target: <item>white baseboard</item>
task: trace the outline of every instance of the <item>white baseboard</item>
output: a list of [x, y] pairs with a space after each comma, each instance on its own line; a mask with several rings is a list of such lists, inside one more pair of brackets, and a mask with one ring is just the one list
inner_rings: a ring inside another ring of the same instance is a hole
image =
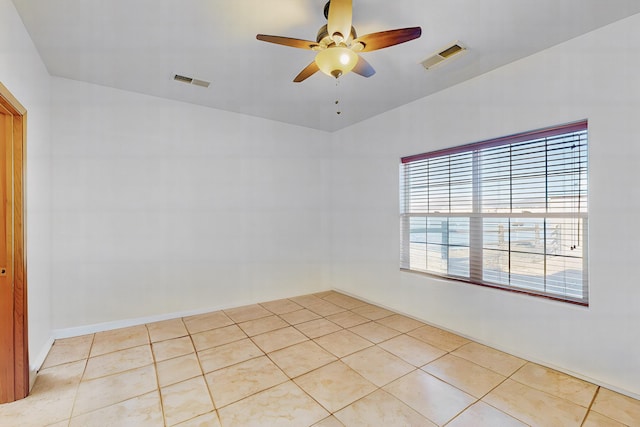
[[414, 319], [424, 323], [444, 330], [463, 337], [473, 341], [526, 360], [572, 376], [593, 384], [597, 385], [630, 397], [635, 399], [640, 400], [640, 395], [591, 377], [556, 366], [545, 361], [535, 359], [514, 349], [504, 347], [491, 342], [487, 342], [461, 333], [403, 312], [397, 309], [346, 291], [334, 287], [333, 290], [344, 294], [395, 312]]
[[53, 332], [54, 339], [58, 339], [74, 337], [89, 334], [128, 327], [141, 325], [156, 322], [191, 316], [213, 312], [257, 303], [256, 301], [241, 301], [233, 305], [215, 306], [191, 310], [149, 316], [129, 319], [105, 322], [76, 327], [56, 329]]
[[29, 380], [30, 382], [29, 387], [29, 391], [32, 388], [36, 378], [36, 375], [42, 366], [54, 342], [54, 338], [52, 335], [47, 341], [38, 354], [34, 359], [30, 360], [29, 373]]

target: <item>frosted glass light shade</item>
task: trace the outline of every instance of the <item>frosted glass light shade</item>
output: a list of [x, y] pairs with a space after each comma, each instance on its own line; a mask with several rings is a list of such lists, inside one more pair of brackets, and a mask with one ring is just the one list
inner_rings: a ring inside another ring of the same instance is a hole
[[330, 76], [337, 78], [351, 71], [355, 66], [358, 60], [357, 54], [347, 47], [337, 46], [333, 46], [319, 52], [316, 56], [315, 61], [321, 71]]

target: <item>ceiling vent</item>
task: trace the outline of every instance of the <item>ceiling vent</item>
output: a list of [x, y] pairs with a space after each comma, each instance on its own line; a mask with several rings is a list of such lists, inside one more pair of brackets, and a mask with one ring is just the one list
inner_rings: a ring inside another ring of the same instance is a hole
[[195, 85], [207, 88], [210, 84], [210, 82], [205, 81], [196, 79], [192, 79], [192, 84]]
[[424, 68], [428, 70], [432, 68], [446, 60], [465, 52], [466, 48], [459, 42], [455, 42], [436, 53], [430, 56], [423, 61], [421, 63]]
[[177, 74], [174, 75], [174, 80], [181, 82], [198, 86], [208, 88], [210, 84], [210, 82], [205, 81]]

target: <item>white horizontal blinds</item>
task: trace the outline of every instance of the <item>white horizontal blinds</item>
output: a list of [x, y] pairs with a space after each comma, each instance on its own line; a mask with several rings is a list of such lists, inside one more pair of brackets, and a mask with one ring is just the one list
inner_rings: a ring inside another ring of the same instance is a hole
[[409, 213], [434, 213], [471, 212], [472, 206], [472, 153], [463, 153], [439, 158], [426, 159], [404, 164], [401, 195], [402, 199], [402, 207]]
[[[478, 150], [480, 169], [479, 174], [480, 186], [481, 214], [510, 214], [504, 218], [496, 217], [486, 218], [484, 223], [483, 266], [483, 281], [578, 299], [586, 299], [586, 282], [583, 278], [583, 241], [584, 223], [580, 215], [587, 212], [587, 134], [585, 130]], [[549, 212], [556, 215], [552, 218], [548, 217]]]
[[512, 188], [511, 177], [511, 146], [504, 146], [483, 150], [479, 155], [479, 172], [480, 190], [481, 194], [479, 196], [481, 212], [486, 213], [497, 213], [495, 212], [507, 213], [511, 211], [511, 192]]
[[545, 217], [545, 292], [553, 294], [558, 294], [586, 302], [588, 297], [588, 278], [586, 266], [587, 244], [588, 182], [587, 129], [547, 138], [547, 213], [555, 215]]
[[587, 130], [581, 131], [548, 139], [548, 155], [547, 204], [549, 212], [560, 212], [587, 213]]
[[[445, 275], [463, 275], [468, 278], [469, 270], [469, 216], [472, 212], [473, 193], [472, 153], [460, 153], [452, 155], [420, 160], [404, 164], [401, 175], [402, 188], [401, 195], [401, 208], [403, 215], [401, 223], [401, 232], [404, 238], [401, 249], [401, 267], [418, 271], [433, 272]], [[448, 217], [453, 213], [462, 213], [468, 215], [461, 218]]]
[[450, 172], [450, 212], [455, 213], [464, 213], [472, 211], [473, 207], [473, 153], [461, 153], [450, 156], [449, 162]]
[[402, 236], [401, 267], [479, 283], [507, 287], [583, 303], [587, 301], [586, 243], [587, 235], [587, 122], [568, 125], [410, 157], [402, 159], [401, 218]]
[[410, 218], [406, 215], [409, 211], [408, 202], [409, 204], [409, 178], [405, 173], [405, 169], [400, 167], [400, 174], [399, 178], [400, 186], [400, 252], [400, 268], [410, 269], [410, 264], [409, 260], [410, 254], [410, 235], [409, 224]]

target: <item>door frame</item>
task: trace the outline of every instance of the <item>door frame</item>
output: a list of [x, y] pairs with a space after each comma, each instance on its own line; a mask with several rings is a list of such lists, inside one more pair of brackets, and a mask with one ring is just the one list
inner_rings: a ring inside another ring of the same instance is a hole
[[[13, 191], [12, 201], [7, 205], [12, 207], [13, 212], [5, 212], [14, 218], [11, 233], [13, 261], [8, 267], [7, 277], [13, 277], [13, 299], [12, 303], [13, 321], [8, 325], [0, 324], [0, 328], [11, 328], [13, 335], [12, 351], [7, 352], [1, 357], [8, 357], [13, 363], [13, 371], [9, 370], [1, 375], [9, 378], [3, 379], [0, 391], [0, 403], [10, 402], [27, 397], [29, 390], [29, 357], [28, 353], [27, 292], [25, 201], [26, 153], [26, 127], [27, 111], [0, 81], [0, 105], [3, 111], [3, 115], [10, 115], [11, 129], [3, 139], [7, 140], [7, 147], [0, 147], [6, 151], [12, 171], [7, 167], [4, 172]], [[1, 203], [2, 210], [6, 204]]]

